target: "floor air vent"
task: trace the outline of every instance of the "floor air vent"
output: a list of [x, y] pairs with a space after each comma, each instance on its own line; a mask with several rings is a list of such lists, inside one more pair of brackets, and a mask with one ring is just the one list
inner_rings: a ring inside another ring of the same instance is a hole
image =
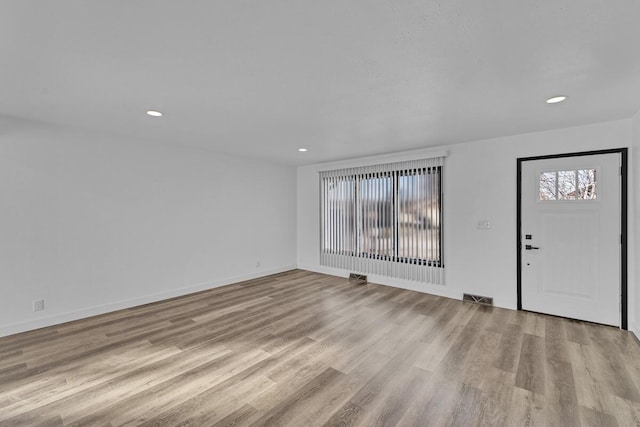
[[484, 305], [493, 306], [493, 299], [494, 298], [482, 296], [469, 294], [464, 293], [466, 294], [463, 294], [463, 301], [476, 303]]
[[350, 273], [349, 276], [349, 280], [350, 282], [354, 282], [360, 284], [366, 284], [367, 282], [367, 276], [362, 274]]

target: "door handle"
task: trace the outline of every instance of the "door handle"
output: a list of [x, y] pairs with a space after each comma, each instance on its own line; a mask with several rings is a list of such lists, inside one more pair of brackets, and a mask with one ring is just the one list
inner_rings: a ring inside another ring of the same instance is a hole
[[535, 247], [531, 245], [525, 245], [525, 250], [538, 250], [539, 248], [540, 247]]

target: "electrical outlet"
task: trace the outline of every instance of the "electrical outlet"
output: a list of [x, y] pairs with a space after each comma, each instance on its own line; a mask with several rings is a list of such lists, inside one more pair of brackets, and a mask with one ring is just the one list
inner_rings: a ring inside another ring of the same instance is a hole
[[491, 229], [491, 224], [489, 220], [480, 220], [479, 222], [478, 220], [477, 228], [480, 229]]
[[33, 303], [33, 312], [45, 310], [44, 309], [44, 300], [40, 299], [41, 300], [34, 300]]

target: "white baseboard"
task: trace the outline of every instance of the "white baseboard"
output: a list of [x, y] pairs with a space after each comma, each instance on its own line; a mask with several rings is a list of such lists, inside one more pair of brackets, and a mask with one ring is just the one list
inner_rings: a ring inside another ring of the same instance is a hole
[[[382, 276], [367, 274], [369, 282], [398, 288], [410, 290], [433, 295], [462, 300], [463, 295], [463, 291], [452, 289], [444, 285], [436, 285]], [[302, 264], [298, 264], [297, 268], [300, 269], [341, 277], [348, 277], [350, 271], [317, 265]], [[494, 307], [516, 310], [514, 306], [508, 304], [504, 304], [494, 298]]]
[[635, 323], [631, 323], [629, 326], [629, 331], [633, 333], [636, 337], [637, 340], [640, 341], [640, 326]]
[[91, 307], [23, 322], [19, 322], [0, 326], [0, 337], [2, 337], [55, 325], [124, 309], [186, 295], [235, 283], [279, 273], [294, 269], [296, 265], [288, 265], [275, 268], [261, 270], [253, 273], [231, 277], [210, 282], [175, 289], [141, 297], [99, 305]]
[[[399, 288], [446, 297], [454, 299], [462, 299], [462, 292], [455, 291], [441, 285], [435, 285], [423, 283], [377, 275], [367, 274], [369, 282]], [[345, 270], [322, 266], [301, 264], [297, 264], [299, 269], [311, 271], [341, 277], [349, 277], [349, 272]]]

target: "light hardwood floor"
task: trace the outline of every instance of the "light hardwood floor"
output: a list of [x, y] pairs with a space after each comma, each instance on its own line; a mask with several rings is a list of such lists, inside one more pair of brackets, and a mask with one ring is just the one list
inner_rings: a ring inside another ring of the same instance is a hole
[[297, 270], [212, 290], [0, 339], [0, 426], [74, 425], [163, 425], [420, 426], [539, 426], [640, 426], [640, 349], [629, 333], [612, 328], [536, 314], [485, 307], [444, 298], [372, 284], [358, 285], [341, 278]]

